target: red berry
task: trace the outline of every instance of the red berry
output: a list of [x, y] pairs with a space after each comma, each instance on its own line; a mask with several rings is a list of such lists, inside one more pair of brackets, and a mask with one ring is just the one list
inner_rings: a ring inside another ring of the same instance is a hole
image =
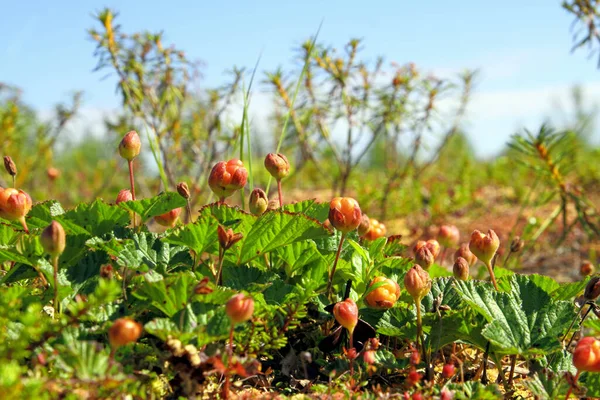
[[445, 379], [448, 379], [454, 376], [455, 371], [455, 367], [454, 364], [446, 364], [443, 366], [442, 375]]

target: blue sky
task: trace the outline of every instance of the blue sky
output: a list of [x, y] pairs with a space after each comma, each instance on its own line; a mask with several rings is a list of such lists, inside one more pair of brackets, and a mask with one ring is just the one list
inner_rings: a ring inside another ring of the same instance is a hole
[[534, 130], [545, 116], [552, 115], [555, 103], [561, 99], [567, 105], [566, 95], [573, 84], [583, 84], [592, 103], [600, 96], [600, 80], [595, 59], [588, 59], [585, 52], [570, 53], [572, 17], [560, 8], [560, 1], [539, 0], [490, 2], [476, 1], [445, 2], [397, 1], [364, 2], [354, 1], [228, 1], [183, 1], [168, 3], [164, 1], [50, 1], [33, 2], [11, 2], [3, 7], [3, 22], [0, 26], [0, 80], [22, 87], [26, 102], [41, 110], [47, 110], [73, 90], [85, 90], [85, 108], [90, 120], [119, 104], [112, 80], [101, 80], [102, 73], [94, 73], [94, 45], [87, 37], [86, 30], [94, 25], [93, 12], [107, 6], [120, 11], [118, 20], [125, 31], [165, 30], [167, 43], [174, 43], [186, 52], [189, 58], [201, 60], [205, 63], [201, 85], [214, 86], [224, 81], [223, 71], [234, 65], [252, 67], [262, 50], [261, 69], [271, 70], [280, 65], [290, 66], [294, 47], [314, 33], [323, 18], [324, 22], [320, 35], [322, 42], [341, 47], [350, 37], [364, 38], [364, 57], [372, 59], [383, 54], [387, 60], [402, 63], [412, 61], [426, 70], [444, 75], [457, 72], [464, 68], [481, 68], [481, 74], [465, 126], [481, 155], [489, 155], [499, 150], [516, 129], [524, 125]]

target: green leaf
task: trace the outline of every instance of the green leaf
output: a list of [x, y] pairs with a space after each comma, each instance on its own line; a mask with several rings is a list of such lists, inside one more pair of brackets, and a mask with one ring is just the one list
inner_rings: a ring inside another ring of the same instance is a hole
[[291, 204], [284, 205], [283, 210], [294, 213], [301, 213], [322, 223], [324, 223], [328, 219], [329, 209], [330, 208], [328, 203], [320, 203], [315, 201], [315, 199], [311, 199]]
[[89, 237], [100, 236], [113, 231], [118, 226], [126, 226], [129, 222], [129, 217], [128, 213], [119, 207], [111, 206], [99, 199], [89, 204], [81, 203], [73, 209], [53, 218], [62, 224], [67, 234], [67, 238], [71, 235], [84, 235]]
[[218, 240], [217, 233], [218, 221], [211, 215], [201, 215], [194, 223], [185, 225], [175, 229], [169, 230], [163, 241], [169, 243], [188, 247], [198, 255], [205, 253], [218, 254]]
[[330, 235], [329, 231], [316, 221], [309, 218], [302, 214], [293, 214], [275, 210], [271, 210], [260, 216], [251, 229], [244, 237], [238, 264], [244, 264], [255, 258], [274, 250], [296, 242]]
[[190, 273], [180, 273], [173, 276], [169, 276], [167, 279], [151, 283], [145, 282], [132, 292], [133, 296], [144, 301], [148, 301], [150, 305], [159, 310], [168, 317], [172, 317], [180, 310], [184, 308], [188, 303], [194, 287], [198, 280]]
[[496, 352], [503, 354], [519, 354], [523, 355], [544, 354], [561, 349], [558, 337], [564, 333], [575, 315], [573, 304], [566, 302], [553, 300], [538, 284], [536, 280], [524, 275], [513, 275], [510, 280], [512, 290], [508, 293], [495, 291], [491, 284], [486, 284], [476, 281], [459, 281], [455, 283], [457, 291], [468, 305], [485, 317], [488, 323], [482, 332], [483, 336], [491, 342]]
[[176, 192], [164, 192], [151, 198], [139, 200], [123, 202], [119, 203], [118, 207], [120, 207], [125, 210], [134, 212], [141, 216], [142, 221], [146, 221], [150, 218], [167, 213], [173, 209], [186, 206], [186, 200]]

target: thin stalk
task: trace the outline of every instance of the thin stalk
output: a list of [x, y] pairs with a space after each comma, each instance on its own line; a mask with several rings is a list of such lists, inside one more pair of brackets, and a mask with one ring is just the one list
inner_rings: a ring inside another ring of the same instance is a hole
[[133, 200], [136, 200], [135, 191], [134, 177], [133, 168], [133, 162], [134, 161], [130, 160], [128, 162], [129, 173], [129, 177], [131, 189], [132, 197]]
[[107, 365], [106, 374], [108, 375], [109, 372], [111, 368], [114, 363], [114, 358], [116, 350], [115, 348], [111, 348]]
[[576, 385], [577, 382], [579, 378], [580, 373], [579, 369], [574, 379], [573, 385], [570, 386], [568, 390], [566, 395], [565, 400], [568, 400], [572, 392], [574, 385]]
[[231, 366], [231, 362], [233, 355], [233, 347], [234, 327], [234, 323], [232, 322], [230, 327], [229, 342], [228, 353], [226, 373], [225, 380], [223, 397], [227, 399], [229, 398], [230, 376], [229, 366]]
[[58, 300], [58, 258], [60, 258], [56, 255], [57, 256], [52, 256], [53, 271], [54, 287], [54, 292], [53, 305], [57, 314], [61, 314], [60, 306]]
[[279, 203], [281, 209], [283, 206], [282, 186], [281, 180], [277, 180], [278, 191], [279, 199]]
[[12, 178], [13, 184], [13, 188], [17, 189], [16, 188], [16, 175], [13, 175]]
[[[147, 128], [146, 133], [149, 145], [159, 171], [159, 174], [165, 190], [167, 190], [168, 186], [168, 179], [166, 174], [164, 168], [162, 161], [161, 161], [156, 148], [158, 144], [155, 142], [155, 138], [151, 137], [149, 132], [150, 128], [146, 122], [145, 123]], [[156, 136], [156, 130], [155, 133]]]
[[222, 270], [224, 258], [224, 255], [225, 251], [221, 248], [219, 250], [219, 261], [217, 273], [216, 282], [217, 285], [222, 285]]
[[331, 290], [334, 276], [339, 258], [341, 253], [342, 247], [346, 234], [342, 233], [340, 240], [340, 241], [332, 269], [329, 278], [329, 280], [326, 292], [328, 297], [331, 297]]
[[417, 350], [418, 352], [420, 347], [420, 350], [423, 355], [423, 358], [428, 368], [429, 366], [429, 361], [425, 349], [425, 344], [423, 331], [422, 326], [421, 298], [415, 299], [415, 303], [417, 316]]
[[125, 266], [123, 269], [122, 284], [122, 291], [124, 299], [125, 300], [127, 300], [126, 283], [127, 270]]
[[516, 365], [516, 355], [512, 355], [511, 358], [511, 362], [509, 375], [508, 382], [508, 387], [512, 387], [513, 383], [514, 374]]
[[492, 265], [491, 266], [491, 262], [487, 262], [489, 263], [486, 263], [486, 266], [490, 275], [491, 280], [497, 292], [499, 289], [496, 280]]
[[189, 199], [186, 199], [187, 218], [186, 220], [188, 224], [189, 223], [192, 222], [192, 211], [190, 201]]
[[[355, 330], [351, 330], [349, 336], [349, 349], [353, 349], [354, 348], [353, 343], [353, 331]], [[352, 377], [354, 372], [353, 365], [354, 357], [350, 357], [349, 363], [350, 365], [350, 376]]]
[[[306, 59], [301, 73], [297, 81], [295, 89], [290, 106], [290, 107], [286, 116], [278, 142], [276, 150], [276, 153], [279, 153], [280, 151], [287, 127], [292, 114], [294, 105], [301, 85], [302, 84], [304, 75], [305, 75], [311, 60], [311, 56], [317, 39], [323, 23], [322, 20], [308, 50], [309, 55]], [[269, 193], [270, 186], [271, 184], [272, 176], [269, 176], [268, 181], [265, 192]]]

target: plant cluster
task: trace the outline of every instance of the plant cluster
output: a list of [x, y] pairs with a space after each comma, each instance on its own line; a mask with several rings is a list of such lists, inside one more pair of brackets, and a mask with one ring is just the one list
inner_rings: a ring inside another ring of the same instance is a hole
[[[250, 213], [227, 204], [227, 198], [246, 186], [250, 174], [239, 159], [217, 162], [207, 180], [219, 201], [204, 206], [185, 223], [179, 219], [181, 209], [189, 205], [189, 190], [184, 182], [177, 184], [177, 192], [163, 192], [151, 198], [135, 198], [133, 159], [140, 154], [140, 138], [134, 130], [124, 136], [117, 149], [129, 166], [130, 189], [120, 191], [113, 205], [98, 199], [66, 210], [55, 199], [34, 204], [23, 189], [0, 189], [0, 260], [3, 272], [0, 282], [1, 362], [0, 387], [17, 397], [117, 397], [129, 393], [141, 398], [252, 395], [257, 390], [286, 394], [301, 393], [317, 396], [339, 391], [353, 397], [397, 393], [407, 398], [496, 398], [526, 390], [541, 398], [600, 393], [598, 340], [587, 336], [571, 349], [581, 325], [600, 330], [595, 302], [600, 294], [600, 278], [585, 278], [579, 282], [560, 284], [545, 276], [516, 274], [497, 265], [501, 242], [493, 229], [486, 234], [476, 230], [462, 245], [460, 231], [453, 225], [440, 226], [437, 237], [417, 242], [410, 255], [398, 236], [383, 237], [380, 222], [366, 217], [353, 197], [334, 197], [329, 204], [307, 200], [289, 204], [283, 203], [283, 184], [291, 165], [282, 154], [267, 154], [264, 166], [278, 182], [279, 201], [274, 205], [258, 187], [249, 198]], [[491, 282], [472, 278], [478, 261], [489, 274]], [[10, 158], [5, 168], [11, 176], [19, 164]], [[521, 241], [510, 243], [511, 253], [523, 250]]]

